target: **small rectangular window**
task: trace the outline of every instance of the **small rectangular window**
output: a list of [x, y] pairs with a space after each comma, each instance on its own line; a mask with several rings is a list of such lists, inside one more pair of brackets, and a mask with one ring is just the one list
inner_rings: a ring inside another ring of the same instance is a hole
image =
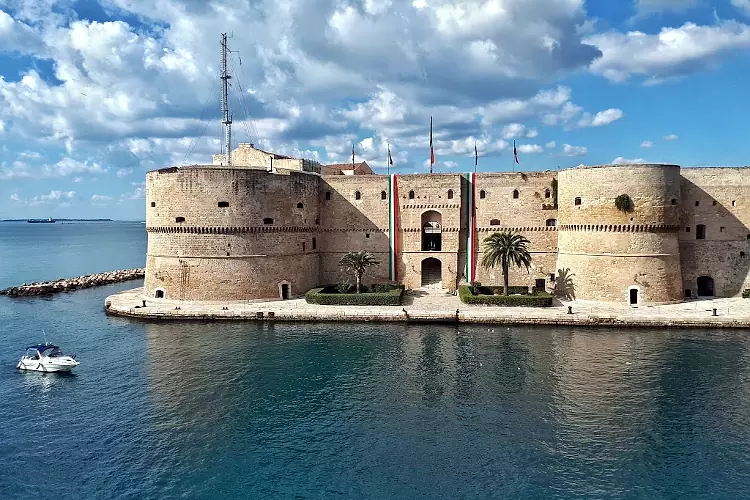
[[705, 239], [705, 225], [700, 224], [696, 226], [696, 239]]
[[220, 208], [224, 208], [229, 207], [229, 202], [225, 201], [222, 201], [218, 202], [218, 207]]
[[156, 202], [151, 202], [150, 206], [153, 207], [155, 207], [156, 206]]
[[316, 239], [314, 236], [312, 239], [312, 248], [314, 251], [317, 247], [316, 243]]

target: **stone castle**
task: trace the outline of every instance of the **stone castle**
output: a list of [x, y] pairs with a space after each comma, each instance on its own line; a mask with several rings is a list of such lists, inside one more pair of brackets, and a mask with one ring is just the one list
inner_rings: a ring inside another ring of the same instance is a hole
[[[215, 155], [212, 165], [173, 167], [149, 172], [146, 177], [146, 199], [148, 243], [145, 291], [151, 297], [184, 300], [262, 300], [298, 297], [315, 286], [343, 282], [338, 262], [347, 251], [370, 251], [380, 262], [365, 281], [403, 283], [408, 288], [441, 287], [451, 291], [470, 281], [502, 285], [501, 270], [482, 268], [482, 240], [496, 231], [511, 230], [527, 237], [533, 260], [531, 270], [511, 269], [510, 284], [553, 288], [560, 269], [571, 278], [576, 298], [636, 305], [670, 303], [697, 296], [736, 296], [750, 286], [750, 168], [688, 168], [658, 164], [585, 166], [556, 171], [507, 173], [375, 175], [366, 163], [327, 165], [263, 151], [250, 144], [241, 144], [232, 153], [232, 166], [222, 164], [225, 155]], [[617, 209], [614, 199], [625, 193], [632, 202], [632, 211]]]

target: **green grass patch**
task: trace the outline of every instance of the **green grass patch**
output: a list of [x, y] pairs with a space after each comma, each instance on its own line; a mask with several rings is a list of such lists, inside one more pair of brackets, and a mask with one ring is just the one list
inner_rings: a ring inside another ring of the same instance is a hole
[[[463, 285], [459, 287], [459, 297], [462, 302], [466, 304], [471, 304], [490, 305], [512, 307], [548, 307], [552, 306], [552, 295], [543, 291], [535, 290], [533, 294], [528, 294], [528, 287], [515, 287], [517, 289], [522, 288], [525, 293], [517, 295], [497, 295], [493, 294], [492, 290], [498, 287], [486, 287], [482, 286], [476, 287], [477, 293], [473, 293], [471, 287], [467, 285]], [[510, 293], [513, 293], [513, 287], [509, 287]]]
[[401, 305], [405, 289], [404, 285], [375, 284], [368, 287], [363, 287], [361, 294], [356, 294], [354, 290], [354, 286], [331, 285], [312, 289], [305, 295], [306, 302], [311, 304], [328, 305], [376, 306], [377, 305], [383, 305], [394, 306]]

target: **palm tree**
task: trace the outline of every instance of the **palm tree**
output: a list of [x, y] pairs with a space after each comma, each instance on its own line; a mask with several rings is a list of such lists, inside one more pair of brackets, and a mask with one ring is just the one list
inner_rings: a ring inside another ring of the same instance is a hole
[[364, 251], [358, 252], [350, 252], [346, 254], [341, 258], [340, 263], [342, 270], [355, 276], [356, 282], [356, 293], [361, 293], [361, 282], [362, 278], [367, 271], [369, 267], [380, 264], [379, 263], [372, 254]]
[[504, 295], [509, 295], [509, 278], [508, 271], [511, 263], [518, 267], [525, 266], [528, 272], [531, 262], [531, 256], [527, 248], [528, 240], [520, 234], [503, 231], [504, 232], [495, 233], [488, 237], [484, 241], [484, 253], [482, 261], [482, 265], [487, 268], [494, 268], [499, 264], [501, 265], [504, 281]]
[[553, 293], [556, 297], [567, 300], [575, 300], [575, 286], [572, 278], [576, 275], [571, 273], [569, 267], [564, 269], [558, 269], [558, 274], [556, 279]]

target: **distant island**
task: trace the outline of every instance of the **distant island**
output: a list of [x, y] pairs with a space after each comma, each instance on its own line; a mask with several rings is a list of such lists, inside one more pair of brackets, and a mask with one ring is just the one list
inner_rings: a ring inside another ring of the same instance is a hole
[[0, 220], [0, 222], [28, 222], [33, 221], [56, 222], [112, 222], [112, 219], [63, 219], [65, 218], [57, 219], [25, 219], [6, 219]]

